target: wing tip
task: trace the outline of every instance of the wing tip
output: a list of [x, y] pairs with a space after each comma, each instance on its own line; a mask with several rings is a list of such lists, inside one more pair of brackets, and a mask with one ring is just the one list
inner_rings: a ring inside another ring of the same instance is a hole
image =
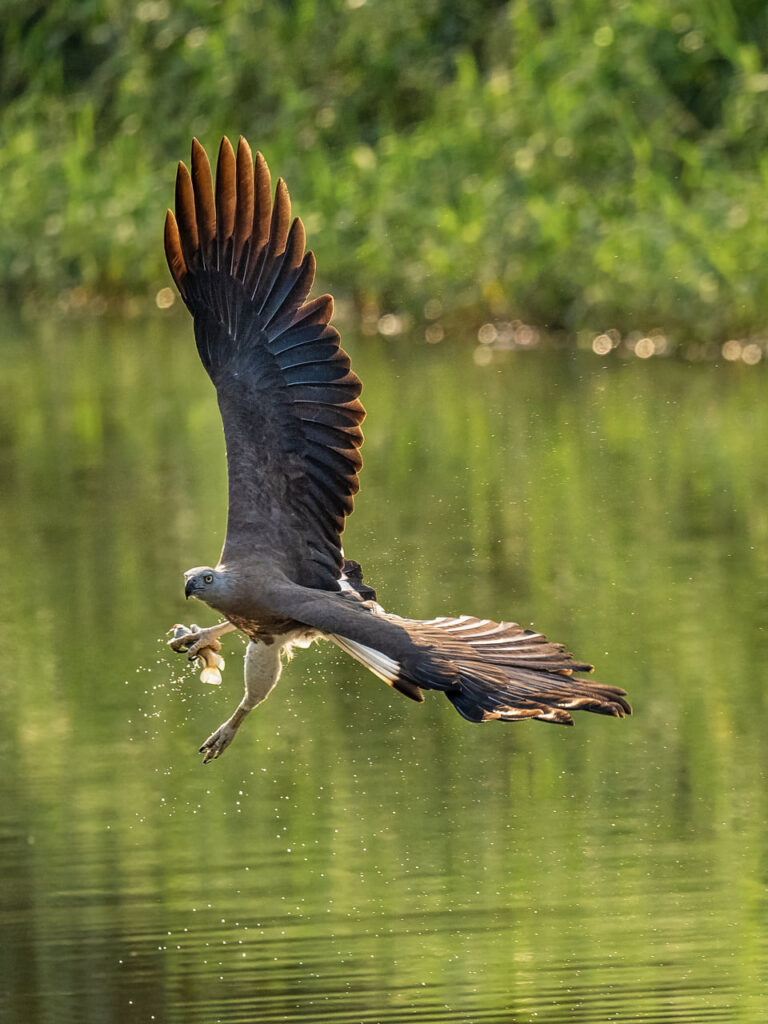
[[231, 155], [233, 157], [235, 156], [235, 152], [229, 139], [226, 135], [222, 137], [219, 147], [218, 156], [219, 160], [224, 152], [227, 156]]
[[180, 187], [186, 187], [188, 182], [191, 188], [192, 183], [190, 171], [184, 161], [180, 160], [177, 164], [176, 182], [177, 202], [177, 210], [178, 208], [178, 194]]
[[178, 225], [172, 210], [168, 209], [166, 213], [164, 228], [164, 247], [166, 258], [171, 275], [181, 295], [185, 297], [183, 282], [187, 272], [187, 268], [183, 253]]

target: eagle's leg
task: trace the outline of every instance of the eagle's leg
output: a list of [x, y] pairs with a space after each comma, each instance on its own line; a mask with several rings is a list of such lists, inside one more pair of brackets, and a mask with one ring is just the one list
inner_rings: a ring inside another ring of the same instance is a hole
[[193, 624], [188, 628], [178, 625], [174, 627], [174, 637], [167, 643], [173, 650], [179, 653], [187, 653], [189, 660], [194, 660], [203, 649], [210, 648], [217, 653], [221, 648], [219, 637], [237, 628], [231, 623], [226, 621], [213, 626], [201, 629]]
[[280, 656], [282, 645], [276, 642], [268, 644], [258, 641], [250, 641], [246, 649], [244, 673], [245, 685], [244, 697], [234, 712], [202, 745], [199, 752], [205, 755], [203, 759], [204, 764], [219, 757], [231, 742], [242, 722], [250, 711], [265, 700], [278, 681], [282, 667]]

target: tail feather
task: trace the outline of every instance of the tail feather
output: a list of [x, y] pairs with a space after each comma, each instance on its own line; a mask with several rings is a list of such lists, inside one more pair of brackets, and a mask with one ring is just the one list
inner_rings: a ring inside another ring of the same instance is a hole
[[336, 643], [390, 685], [416, 700], [423, 700], [421, 688], [442, 690], [461, 716], [471, 722], [537, 720], [565, 725], [574, 725], [570, 711], [581, 710], [617, 717], [632, 713], [623, 689], [576, 677], [573, 672], [590, 672], [592, 665], [575, 660], [562, 644], [549, 642], [543, 634], [525, 629], [516, 624], [464, 616], [423, 621], [407, 619], [381, 612], [382, 617], [402, 627], [409, 634], [418, 655], [398, 661], [377, 650], [338, 636], [331, 637]]

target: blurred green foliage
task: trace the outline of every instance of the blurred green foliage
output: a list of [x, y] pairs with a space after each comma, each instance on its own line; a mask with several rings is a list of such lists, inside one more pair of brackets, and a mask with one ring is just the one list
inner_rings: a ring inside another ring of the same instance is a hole
[[768, 204], [764, 201], [768, 168], [768, 9], [760, 2], [628, 0], [457, 0], [447, 5], [434, 0], [195, 0], [182, 4], [151, 0], [125, 4], [112, 0], [6, 0], [0, 18], [0, 283], [14, 301], [81, 290], [84, 295], [148, 294], [166, 283], [159, 240], [164, 209], [171, 200], [174, 162], [186, 154], [193, 133], [214, 153], [221, 134], [245, 134], [289, 184], [319, 260], [324, 284], [372, 308], [405, 310], [420, 317], [426, 302], [437, 300], [445, 311], [516, 317], [558, 329], [652, 328], [712, 338], [759, 331], [765, 323], [760, 299], [768, 288]]

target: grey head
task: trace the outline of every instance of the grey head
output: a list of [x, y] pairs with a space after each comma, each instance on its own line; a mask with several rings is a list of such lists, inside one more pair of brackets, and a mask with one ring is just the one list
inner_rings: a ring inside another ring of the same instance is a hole
[[228, 596], [230, 588], [230, 582], [223, 570], [205, 566], [198, 566], [184, 573], [186, 598], [194, 597], [215, 608]]

